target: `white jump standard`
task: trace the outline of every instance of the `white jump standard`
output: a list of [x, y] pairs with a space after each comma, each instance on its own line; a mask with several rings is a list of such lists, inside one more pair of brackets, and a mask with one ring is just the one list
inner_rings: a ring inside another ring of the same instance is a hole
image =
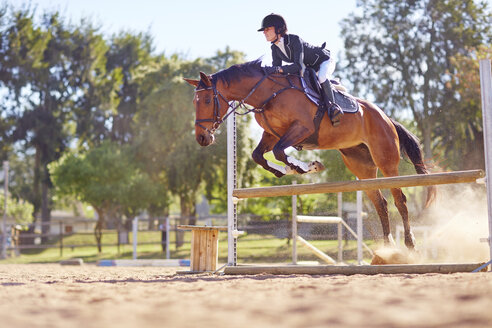
[[[293, 234], [292, 238], [300, 242], [305, 246], [312, 250], [315, 255], [326, 262], [332, 264], [336, 264], [337, 262], [329, 256], [301, 237], [297, 233], [297, 222], [308, 223], [337, 224], [338, 228], [337, 230], [338, 240], [338, 262], [343, 262], [342, 249], [341, 228], [344, 227], [349, 231], [349, 233], [357, 239], [358, 235], [351, 228], [341, 217], [327, 216], [308, 216], [296, 215], [293, 212], [292, 224], [293, 230], [292, 228]], [[293, 242], [293, 264], [297, 264], [297, 244]], [[368, 254], [374, 255], [373, 251], [364, 243], [361, 245], [370, 253]]]

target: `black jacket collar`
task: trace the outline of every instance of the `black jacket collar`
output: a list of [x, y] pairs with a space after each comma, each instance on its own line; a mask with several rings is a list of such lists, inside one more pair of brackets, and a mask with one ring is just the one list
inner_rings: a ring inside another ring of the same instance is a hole
[[[288, 45], [290, 41], [289, 36], [290, 35], [286, 34], [282, 37], [284, 38], [284, 42], [285, 46], [289, 46]], [[275, 46], [275, 43], [273, 43], [277, 41], [275, 41], [271, 43], [273, 47], [274, 44]]]
[[[284, 40], [284, 44], [287, 55], [287, 58], [290, 59], [292, 52], [292, 51], [289, 45], [290, 43], [290, 39], [288, 34], [286, 34], [283, 36]], [[275, 45], [276, 48], [278, 48], [279, 52], [283, 58], [285, 56], [278, 46], [273, 42], [272, 43], [272, 49]]]

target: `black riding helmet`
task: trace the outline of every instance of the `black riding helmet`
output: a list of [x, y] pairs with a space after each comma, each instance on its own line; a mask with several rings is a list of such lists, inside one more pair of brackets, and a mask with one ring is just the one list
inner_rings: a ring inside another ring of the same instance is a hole
[[271, 13], [273, 14], [268, 15], [262, 20], [262, 24], [260, 29], [257, 30], [260, 31], [258, 32], [263, 31], [267, 28], [272, 26], [275, 27], [276, 34], [281, 34], [281, 35], [285, 34], [287, 30], [287, 26], [285, 21], [283, 17], [281, 15], [275, 14]]

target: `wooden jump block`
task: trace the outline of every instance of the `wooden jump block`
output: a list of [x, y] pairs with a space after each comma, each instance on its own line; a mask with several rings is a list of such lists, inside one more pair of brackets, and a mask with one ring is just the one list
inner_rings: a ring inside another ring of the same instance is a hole
[[180, 225], [177, 229], [184, 230], [192, 230], [190, 263], [190, 273], [198, 273], [210, 271], [214, 271], [217, 269], [218, 257], [218, 243], [219, 231], [227, 231], [227, 227], [223, 226], [214, 226], [216, 227], [206, 226]]

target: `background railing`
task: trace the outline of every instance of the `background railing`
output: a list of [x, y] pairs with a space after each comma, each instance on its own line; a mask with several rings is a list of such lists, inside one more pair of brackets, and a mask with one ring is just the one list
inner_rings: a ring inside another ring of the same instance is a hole
[[[54, 260], [70, 257], [81, 257], [89, 261], [95, 261], [102, 258], [165, 258], [184, 259], [189, 258], [191, 232], [177, 229], [177, 225], [190, 224], [190, 217], [169, 216], [171, 217], [150, 219], [139, 217], [136, 223], [136, 230], [132, 232], [132, 221], [102, 230], [101, 244], [102, 254], [97, 252], [97, 244], [94, 232], [97, 220], [89, 219], [67, 219], [58, 221], [54, 220], [48, 224], [38, 223], [27, 231], [18, 229], [11, 225], [7, 231], [11, 231], [7, 244], [7, 253], [11, 258], [21, 254], [30, 256], [35, 261], [37, 256]], [[270, 261], [286, 262], [290, 261], [292, 228], [290, 213], [273, 217], [268, 221], [254, 215], [240, 215], [238, 219], [238, 228], [246, 233], [240, 237], [238, 247], [240, 260], [245, 262]], [[336, 252], [337, 228], [325, 225], [298, 223], [298, 234], [307, 240], [312, 240], [323, 247], [333, 241], [333, 251]], [[218, 215], [195, 219], [197, 225], [220, 226], [227, 226], [227, 217]], [[227, 233], [221, 233], [219, 237], [219, 261], [227, 261]], [[344, 232], [345, 245], [354, 239]], [[306, 253], [301, 259], [316, 260]]]

